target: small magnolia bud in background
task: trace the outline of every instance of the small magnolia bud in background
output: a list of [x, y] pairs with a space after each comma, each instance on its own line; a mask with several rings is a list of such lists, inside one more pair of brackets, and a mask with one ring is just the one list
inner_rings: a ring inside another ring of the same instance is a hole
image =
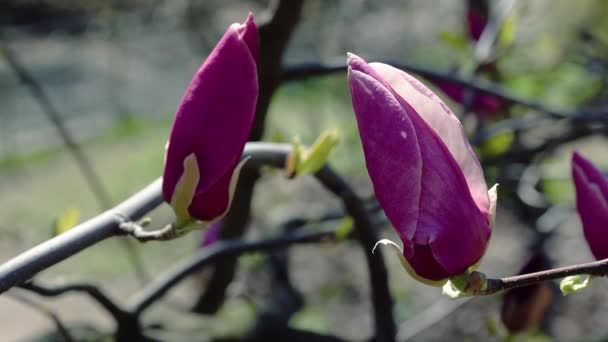
[[403, 242], [403, 262], [406, 269], [417, 279], [432, 285], [442, 285], [447, 279], [463, 274], [472, 266], [478, 263], [484, 254], [490, 237], [496, 202], [496, 187], [488, 191], [482, 169], [466, 137], [462, 126], [450, 109], [429, 89], [413, 77], [402, 71], [381, 63], [368, 64], [356, 55], [348, 54], [348, 80], [367, 167], [377, 199]]
[[219, 220], [210, 225], [208, 229], [205, 231], [203, 233], [200, 245], [201, 248], [210, 246], [217, 242], [219, 240], [219, 236], [221, 231], [221, 229], [223, 222], [222, 220]]
[[[508, 290], [504, 295], [501, 313], [501, 319], [507, 329], [512, 333], [520, 333], [526, 331], [532, 331], [538, 328], [542, 325], [550, 311], [552, 306], [555, 302], [555, 295], [557, 291], [553, 282], [543, 282], [532, 285]], [[531, 257], [520, 271], [519, 274], [526, 274], [546, 270], [551, 268], [551, 262], [547, 256], [541, 251]]]
[[466, 23], [467, 29], [469, 36], [473, 41], [477, 42], [480, 38], [488, 23], [489, 11], [489, 6], [487, 0], [468, 0], [467, 4], [466, 19]]
[[572, 156], [572, 172], [576, 193], [576, 206], [582, 222], [583, 232], [589, 247], [594, 257], [599, 260], [608, 258], [608, 182], [606, 178], [591, 162], [584, 158], [579, 153], [574, 152]]
[[241, 155], [252, 128], [258, 92], [257, 61], [258, 50], [257, 29], [250, 13], [244, 24], [232, 24], [195, 75], [186, 91], [176, 114], [172, 131], [168, 142], [163, 179], [163, 195], [165, 200], [172, 205], [176, 213], [178, 225], [193, 219], [204, 221], [211, 221], [222, 217], [228, 209], [238, 173]]

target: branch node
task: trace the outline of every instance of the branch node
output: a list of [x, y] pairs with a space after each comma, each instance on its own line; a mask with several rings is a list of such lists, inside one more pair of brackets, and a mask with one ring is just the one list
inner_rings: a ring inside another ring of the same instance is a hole
[[151, 223], [148, 217], [136, 222], [131, 220], [127, 217], [119, 213], [115, 213], [119, 221], [118, 228], [127, 235], [131, 236], [141, 242], [145, 242], [154, 240], [161, 241], [171, 240], [181, 236], [187, 231], [178, 229], [173, 223], [167, 225], [160, 229], [149, 231], [143, 228]]

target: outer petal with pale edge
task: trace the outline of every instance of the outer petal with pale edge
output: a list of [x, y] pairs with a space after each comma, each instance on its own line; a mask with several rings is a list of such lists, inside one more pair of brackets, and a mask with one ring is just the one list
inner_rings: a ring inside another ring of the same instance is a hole
[[349, 70], [349, 83], [368, 170], [379, 202], [404, 243], [404, 256], [418, 275], [429, 280], [436, 281], [462, 274], [469, 267], [477, 263], [483, 255], [490, 235], [489, 219], [490, 213], [490, 203], [479, 163], [470, 148], [459, 123], [450, 111], [433, 93], [410, 76], [403, 73], [394, 74], [385, 66], [377, 64], [369, 65], [357, 56], [350, 55], [348, 60]]
[[251, 13], [244, 24], [232, 24], [194, 76], [177, 111], [167, 150], [163, 183], [163, 194], [166, 201], [170, 202], [176, 184], [183, 173], [182, 163], [185, 157], [192, 153], [196, 155], [200, 173], [200, 179], [189, 211], [192, 216], [200, 220], [209, 221], [224, 213], [229, 203], [229, 187], [232, 176], [252, 127], [258, 90], [257, 71], [257, 31]]
[[608, 181], [604, 176], [593, 164], [576, 152], [572, 155], [572, 171], [576, 192], [576, 204], [583, 226], [584, 235], [593, 254], [596, 259], [600, 260], [608, 258]]

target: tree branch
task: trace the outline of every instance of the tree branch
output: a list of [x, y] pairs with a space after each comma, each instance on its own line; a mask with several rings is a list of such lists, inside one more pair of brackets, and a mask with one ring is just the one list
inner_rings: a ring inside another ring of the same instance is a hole
[[100, 289], [90, 284], [70, 284], [62, 286], [51, 287], [40, 285], [32, 281], [19, 285], [19, 288], [32, 292], [45, 297], [56, 297], [71, 292], [80, 292], [85, 293], [95, 300], [98, 303], [118, 322], [128, 313], [123, 310], [119, 307]]
[[547, 281], [559, 279], [574, 275], [583, 275], [604, 276], [608, 275], [608, 259], [598, 261], [552, 269], [531, 273], [503, 278], [487, 280], [487, 288], [483, 290], [474, 291], [473, 295], [489, 295], [506, 290], [535, 284]]
[[1, 265], [0, 266], [0, 294], [12, 287], [28, 280], [41, 271], [109, 237], [123, 234], [118, 225], [124, 222], [124, 217], [134, 220], [138, 219], [155, 208], [163, 202], [161, 194], [161, 179], [159, 178], [145, 188], [117, 206], [69, 230], [26, 251]]

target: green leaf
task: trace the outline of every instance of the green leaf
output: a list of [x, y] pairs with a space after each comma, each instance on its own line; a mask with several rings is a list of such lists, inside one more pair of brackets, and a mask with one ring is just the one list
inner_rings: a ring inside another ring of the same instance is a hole
[[467, 48], [468, 44], [468, 40], [464, 35], [446, 31], [439, 33], [437, 39], [447, 46], [457, 51], [461, 51]]
[[593, 277], [590, 275], [575, 275], [573, 276], [569, 276], [563, 279], [560, 283], [560, 289], [563, 295], [565, 296], [570, 294], [579, 292], [585, 290], [590, 284]]
[[56, 219], [54, 227], [53, 234], [55, 236], [59, 235], [69, 230], [74, 227], [79, 223], [80, 219], [80, 213], [78, 209], [72, 207], [67, 209]]
[[313, 174], [320, 170], [327, 162], [338, 142], [338, 131], [334, 129], [323, 131], [309, 150], [305, 151], [300, 151], [299, 141], [294, 139], [294, 147], [291, 164], [296, 175], [309, 174]]
[[354, 225], [354, 221], [351, 216], [345, 216], [339, 223], [335, 233], [335, 236], [336, 240], [341, 241], [346, 239], [353, 229]]
[[498, 37], [498, 43], [501, 48], [508, 48], [514, 41], [516, 36], [517, 28], [517, 18], [514, 14], [507, 17], [504, 21], [500, 29]]
[[480, 148], [483, 155], [487, 157], [499, 156], [508, 150], [511, 146], [514, 140], [514, 134], [510, 131], [506, 131], [508, 132], [501, 133], [494, 136], [485, 142]]

